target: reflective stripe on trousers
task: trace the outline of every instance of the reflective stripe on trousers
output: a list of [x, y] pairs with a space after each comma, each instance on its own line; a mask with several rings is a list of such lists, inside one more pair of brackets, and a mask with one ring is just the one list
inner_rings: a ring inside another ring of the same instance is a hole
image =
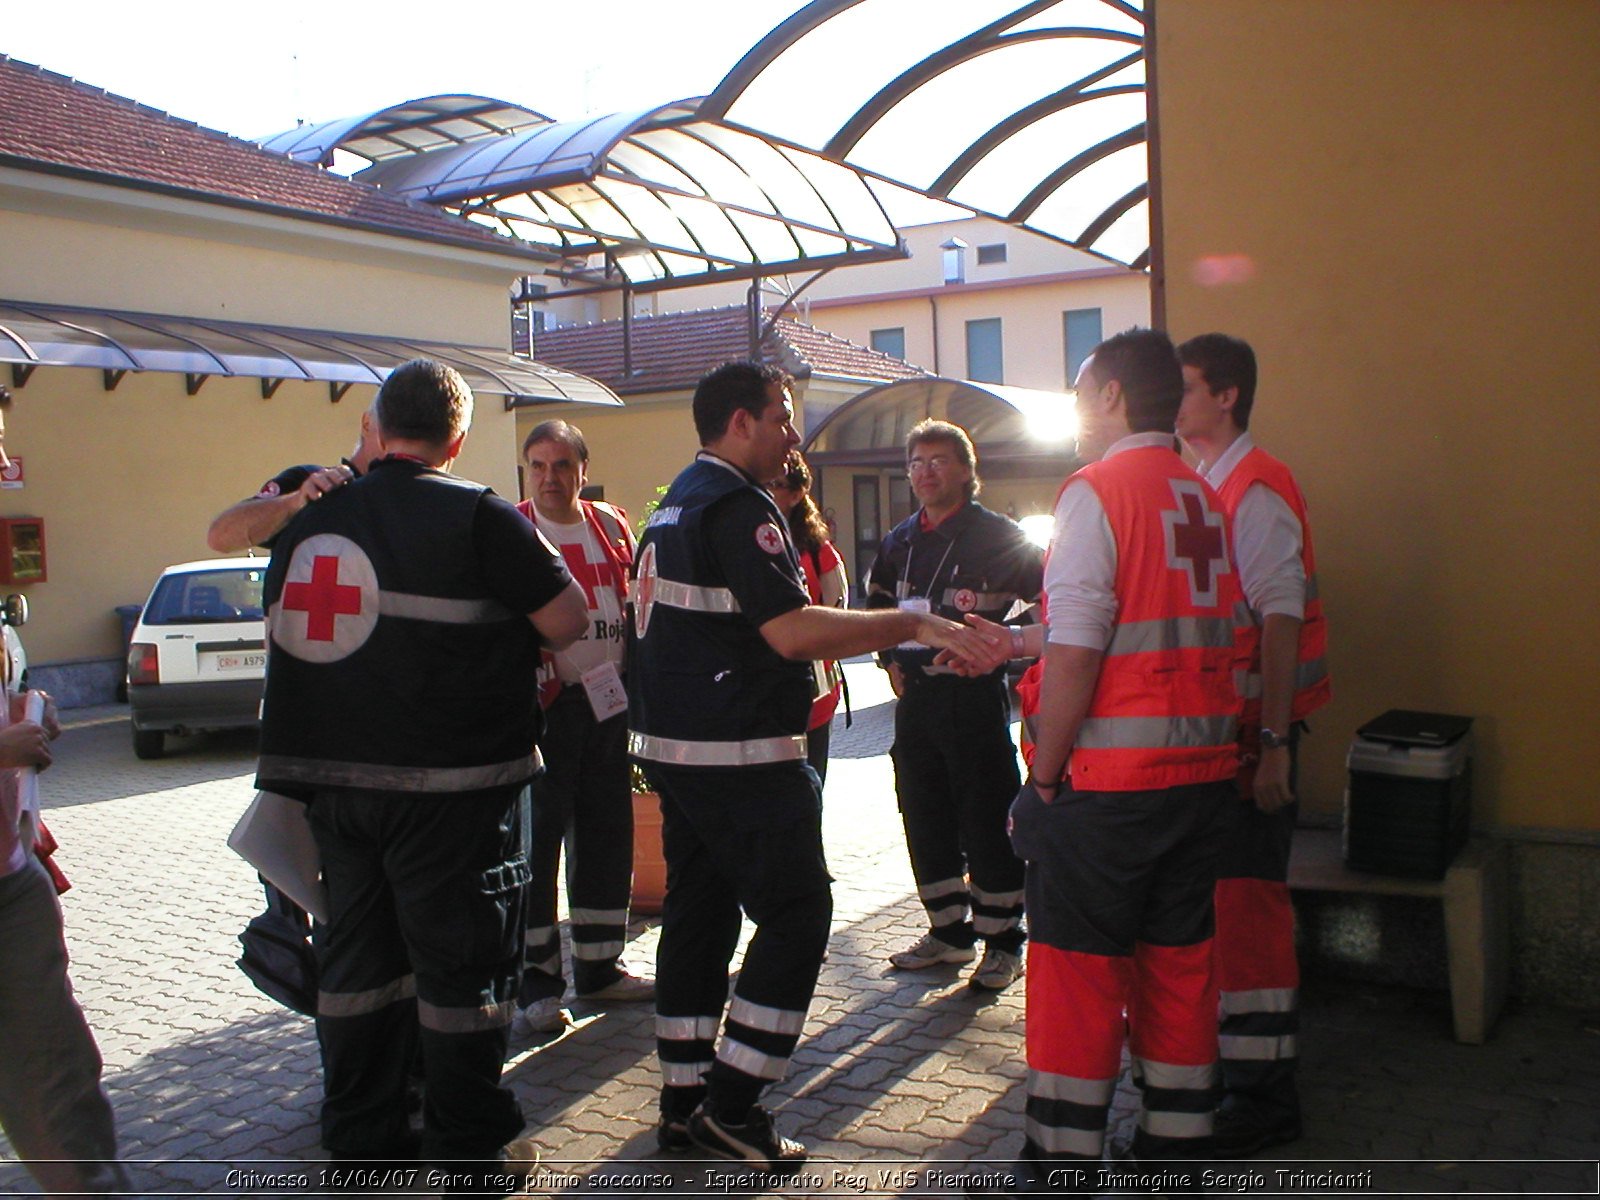
[[1147, 1157], [1156, 1149], [1169, 1153], [1181, 1147], [1172, 1145], [1207, 1138], [1212, 1134], [1217, 1099], [1215, 1094], [1216, 1066], [1214, 1062], [1196, 1065], [1166, 1063], [1134, 1056], [1133, 1073], [1143, 1095], [1136, 1140], [1144, 1145]]
[[698, 1088], [704, 1085], [706, 1073], [712, 1068], [713, 1048], [719, 1024], [719, 1017], [714, 1015], [688, 1016], [665, 1016], [658, 1014], [655, 1020], [658, 1056], [661, 1068], [663, 1085], [669, 1088]]
[[806, 758], [807, 742], [804, 734], [735, 741], [696, 741], [661, 737], [634, 731], [629, 734], [629, 749], [632, 756], [671, 765], [727, 767], [761, 765]]
[[1111, 1102], [1117, 1081], [1115, 1077], [1104, 1079], [1083, 1078], [1030, 1068], [1026, 1085], [1025, 1130], [1027, 1153], [1034, 1157], [1095, 1158], [1100, 1156]]

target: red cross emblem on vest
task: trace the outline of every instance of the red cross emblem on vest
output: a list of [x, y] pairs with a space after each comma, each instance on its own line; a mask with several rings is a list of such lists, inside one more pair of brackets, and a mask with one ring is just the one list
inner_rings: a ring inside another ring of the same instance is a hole
[[650, 543], [644, 547], [639, 557], [636, 575], [637, 588], [635, 614], [637, 636], [642, 639], [646, 635], [654, 602], [654, 594], [657, 575], [655, 543]]
[[1184, 571], [1189, 583], [1191, 601], [1197, 607], [1215, 606], [1218, 598], [1217, 579], [1231, 569], [1227, 555], [1224, 515], [1208, 505], [1203, 484], [1195, 480], [1172, 479], [1170, 484], [1179, 507], [1175, 510], [1162, 510], [1162, 518], [1168, 567]]
[[286, 582], [283, 591], [282, 607], [289, 611], [303, 611], [307, 613], [306, 640], [331, 642], [334, 638], [335, 618], [339, 615], [359, 615], [361, 611], [361, 589], [357, 587], [338, 583], [339, 560], [337, 556], [320, 555], [313, 558], [311, 580], [304, 583]]
[[603, 586], [615, 589], [621, 586], [621, 578], [617, 564], [606, 558], [598, 562], [591, 562], [586, 559], [585, 544], [580, 543], [562, 543], [559, 548], [569, 571], [584, 591], [587, 607], [594, 612], [599, 609], [596, 597], [596, 589]]
[[333, 662], [346, 656], [366, 642], [378, 620], [378, 586], [374, 569], [364, 551], [349, 539], [337, 534], [318, 534], [297, 545], [292, 555], [272, 625], [273, 640], [299, 659], [316, 662]]

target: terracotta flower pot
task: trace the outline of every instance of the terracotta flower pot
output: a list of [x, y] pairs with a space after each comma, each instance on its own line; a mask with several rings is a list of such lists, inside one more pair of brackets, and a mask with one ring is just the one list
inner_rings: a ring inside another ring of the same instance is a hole
[[631, 912], [637, 915], [655, 915], [661, 912], [666, 890], [666, 868], [661, 835], [662, 817], [658, 793], [637, 791], [633, 793], [634, 839], [633, 878]]

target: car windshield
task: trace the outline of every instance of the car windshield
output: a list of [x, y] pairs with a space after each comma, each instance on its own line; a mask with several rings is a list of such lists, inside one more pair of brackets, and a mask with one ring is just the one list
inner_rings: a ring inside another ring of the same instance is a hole
[[145, 625], [213, 624], [263, 619], [263, 610], [261, 605], [264, 567], [209, 570], [167, 575], [160, 580], [142, 616]]

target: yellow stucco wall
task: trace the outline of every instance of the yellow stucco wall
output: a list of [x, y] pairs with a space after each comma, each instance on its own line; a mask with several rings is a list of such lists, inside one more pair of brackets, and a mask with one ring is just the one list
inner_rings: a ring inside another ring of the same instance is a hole
[[568, 406], [543, 406], [518, 411], [516, 445], [519, 451], [524, 437], [539, 422], [558, 417], [581, 428], [590, 451], [589, 484], [603, 486], [606, 500], [625, 509], [636, 527], [647, 503], [656, 497], [656, 488], [670, 483], [699, 449], [688, 395], [679, 393], [662, 399], [625, 397], [627, 408], [595, 408]]
[[[1478, 720], [1474, 815], [1481, 823], [1600, 830], [1600, 740], [1593, 731], [1600, 704], [1600, 640], [1593, 615], [1600, 536], [1600, 409], [1593, 396], [1600, 373], [1600, 141], [1595, 132], [1600, 105], [1600, 5], [1574, 0], [1455, 4], [1378, 0], [1159, 0], [1157, 54], [1169, 328], [1177, 338], [1216, 328], [1250, 339], [1261, 357], [1262, 381], [1254, 432], [1296, 470], [1310, 503], [1330, 624], [1336, 699], [1309, 739], [1302, 792], [1314, 810], [1336, 809], [1343, 784], [1342, 757], [1357, 724], [1392, 706], [1470, 714]], [[1204, 258], [1238, 255], [1254, 269], [1247, 282], [1208, 286], [1196, 273]]]
[[[13, 386], [10, 368], [0, 368], [0, 381], [12, 386], [15, 400], [6, 418], [6, 446], [25, 462], [25, 487], [0, 491], [0, 514], [44, 518], [49, 579], [23, 588], [33, 612], [23, 635], [33, 664], [119, 655], [114, 605], [143, 601], [162, 566], [211, 556], [204, 537], [211, 517], [287, 465], [333, 461], [350, 450], [374, 387], [352, 387], [339, 404], [330, 403], [328, 385], [284, 382], [271, 400], [261, 399], [258, 381], [212, 378], [191, 398], [179, 374], [130, 374], [108, 393], [99, 370], [41, 366], [22, 387]], [[506, 345], [505, 288], [516, 271], [514, 263], [450, 262], [433, 247], [317, 229], [176, 220], [172, 211], [125, 209], [69, 198], [51, 215], [26, 188], [0, 187], [0, 297], [408, 336], [487, 345]], [[457, 471], [515, 496], [515, 422], [498, 396], [483, 396]]]
[[459, 262], [448, 268], [430, 246], [415, 254], [396, 238], [381, 261], [371, 261], [371, 247], [263, 230], [248, 240], [203, 236], [225, 232], [213, 227], [189, 227], [186, 232], [111, 223], [114, 213], [100, 208], [77, 208], [69, 218], [7, 207], [17, 196], [0, 189], [0, 296], [12, 299], [393, 335], [494, 346], [509, 345], [507, 288], [517, 272], [511, 262], [496, 270]]

